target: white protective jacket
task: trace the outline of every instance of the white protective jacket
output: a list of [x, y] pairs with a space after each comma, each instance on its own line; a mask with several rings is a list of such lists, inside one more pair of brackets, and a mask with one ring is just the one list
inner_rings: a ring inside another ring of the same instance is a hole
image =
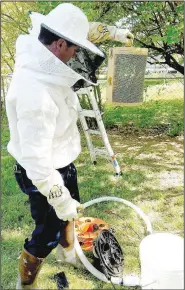
[[[76, 124], [78, 116], [77, 111], [77, 94], [70, 88], [82, 77], [75, 72], [52, 54], [36, 37], [29, 35], [23, 35], [18, 38], [16, 45], [16, 62], [13, 76], [6, 99], [6, 107], [9, 124], [10, 134], [10, 141], [8, 145], [8, 151], [26, 171], [28, 177], [43, 195], [48, 198], [48, 202], [54, 206], [58, 215], [62, 219], [66, 214], [66, 209], [70, 215], [70, 210], [74, 211], [76, 204], [65, 187], [60, 173], [55, 169], [65, 167], [76, 159], [81, 151], [80, 140], [80, 135]], [[70, 203], [70, 206], [65, 203]]]
[[[38, 40], [38, 35], [33, 33], [29, 35], [23, 35], [18, 38], [16, 45], [16, 60], [14, 72], [6, 99], [6, 106], [10, 132], [10, 141], [8, 145], [8, 151], [26, 171], [28, 177], [43, 195], [47, 197], [49, 203], [53, 205], [59, 218], [64, 219], [72, 213], [76, 212], [76, 201], [70, 197], [69, 192], [65, 186], [60, 174], [56, 169], [65, 167], [76, 159], [81, 151], [80, 140], [80, 135], [76, 123], [78, 117], [77, 108], [77, 96], [71, 88], [79, 79], [85, 79], [57, 58], [43, 45]], [[90, 23], [89, 41], [100, 42], [110, 39], [125, 41], [129, 32], [125, 30], [118, 31], [113, 27], [98, 23]], [[120, 33], [121, 39], [115, 38]]]

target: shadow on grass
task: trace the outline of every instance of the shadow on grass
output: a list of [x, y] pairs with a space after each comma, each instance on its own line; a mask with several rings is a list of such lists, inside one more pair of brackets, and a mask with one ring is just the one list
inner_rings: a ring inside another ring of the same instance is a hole
[[[110, 283], [105, 283], [99, 280], [86, 270], [84, 269], [76, 269], [73, 267], [66, 264], [65, 265], [61, 265], [56, 262], [55, 255], [55, 250], [53, 250], [51, 254], [45, 259], [44, 263], [38, 278], [38, 283], [39, 289], [57, 289], [56, 281], [55, 283], [54, 279], [54, 275], [59, 272], [64, 271], [72, 289], [110, 289]], [[18, 258], [22, 250], [23, 239], [23, 235], [17, 237], [15, 232], [15, 234], [8, 237], [3, 241], [2, 248], [2, 279], [1, 281], [2, 289], [15, 289], [16, 282], [18, 273]], [[129, 289], [128, 287], [116, 286], [116, 289]], [[133, 288], [136, 289], [141, 289], [139, 288]]]
[[[113, 196], [122, 198], [132, 202], [140, 207], [149, 217], [154, 225], [154, 229], [160, 231], [164, 231], [182, 230], [182, 186], [162, 189], [157, 179], [160, 172], [167, 171], [177, 171], [182, 173], [182, 169], [174, 167], [183, 163], [181, 159], [182, 153], [179, 152], [178, 158], [174, 161], [173, 156], [167, 159], [159, 149], [161, 159], [155, 160], [155, 158], [146, 158], [136, 159], [143, 152], [146, 154], [151, 153], [155, 153], [155, 149], [150, 147], [154, 144], [159, 144], [160, 140], [153, 140], [148, 143], [145, 139], [146, 144], [135, 150], [128, 151], [124, 148], [116, 148], [120, 154], [118, 157], [119, 164], [123, 171], [123, 176], [116, 178], [114, 175], [114, 170], [111, 164], [103, 159], [98, 159], [98, 163], [96, 167], [91, 164], [88, 151], [85, 147], [82, 153], [75, 163], [77, 167], [79, 179], [79, 186], [82, 203], [103, 196]], [[14, 159], [5, 151], [2, 161], [2, 188], [3, 192], [2, 199], [2, 227], [3, 231], [2, 240], [2, 283], [3, 289], [15, 289], [15, 283], [17, 275], [17, 266], [18, 262], [17, 258], [22, 249], [24, 239], [30, 235], [34, 227], [29, 209], [28, 196], [21, 192], [14, 178], [13, 171]], [[139, 224], [138, 216], [134, 216], [133, 212], [127, 208], [119, 207], [108, 202], [107, 204], [98, 205], [91, 208], [86, 212], [92, 215], [104, 219], [122, 229], [118, 234], [120, 241], [123, 237], [123, 245], [126, 258], [126, 268], [128, 272], [136, 268], [136, 260], [132, 259], [138, 256], [137, 240], [133, 237], [133, 232], [128, 230], [128, 224], [137, 229], [143, 226]], [[39, 281], [40, 289], [56, 289], [56, 284], [53, 279], [53, 275], [61, 271], [65, 272], [73, 289], [110, 289], [111, 285], [99, 281], [86, 271], [76, 270], [66, 265], [62, 267], [58, 266], [55, 261], [55, 252], [52, 252], [47, 258], [43, 267]], [[122, 214], [124, 221], [124, 225], [113, 216], [106, 213], [105, 210], [115, 209]], [[127, 149], [137, 145], [137, 140], [126, 140]], [[127, 287], [122, 287], [116, 286], [116, 289], [130, 289]], [[163, 150], [168, 154], [168, 149], [172, 150], [172, 146]], [[124, 144], [125, 140], [118, 141]], [[131, 240], [133, 243], [129, 244]]]

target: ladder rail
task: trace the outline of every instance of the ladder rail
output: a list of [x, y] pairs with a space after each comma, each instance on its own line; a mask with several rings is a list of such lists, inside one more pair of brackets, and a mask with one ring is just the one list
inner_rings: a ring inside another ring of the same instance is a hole
[[101, 115], [101, 114], [94, 96], [93, 91], [93, 87], [89, 88], [88, 89], [89, 94], [88, 95], [90, 99], [91, 103], [95, 113], [97, 122], [98, 124], [99, 129], [101, 133], [104, 144], [107, 150], [110, 157], [111, 157], [111, 161], [113, 165], [117, 175], [121, 174], [121, 171], [115, 155], [111, 146], [109, 142], [108, 138], [104, 125]]
[[79, 99], [78, 100], [77, 106], [78, 108], [79, 118], [81, 122], [82, 128], [84, 132], [86, 138], [88, 150], [89, 150], [91, 160], [93, 164], [96, 164], [96, 155], [94, 151], [94, 147], [92, 143], [92, 141], [89, 134], [88, 133], [89, 128], [88, 127], [86, 120], [83, 114], [82, 113], [83, 110], [80, 104]]
[[[82, 94], [86, 94], [89, 99], [92, 106], [93, 110], [83, 110], [78, 99], [78, 106], [79, 116], [82, 126], [86, 139], [88, 148], [90, 153], [91, 161], [92, 159], [93, 164], [96, 164], [96, 156], [107, 156], [111, 162], [115, 170], [116, 174], [117, 175], [121, 175], [121, 171], [115, 155], [113, 150], [109, 142], [108, 138], [102, 118], [102, 115], [100, 111], [96, 100], [94, 95], [94, 91], [93, 87], [92, 87], [84, 89], [80, 89], [77, 93], [78, 95]], [[93, 146], [90, 134], [93, 134], [93, 131], [95, 135], [101, 135], [105, 148], [97, 148]], [[91, 116], [95, 118], [97, 122], [99, 130], [100, 131], [94, 130], [90, 130], [88, 127], [85, 117], [86, 116]]]

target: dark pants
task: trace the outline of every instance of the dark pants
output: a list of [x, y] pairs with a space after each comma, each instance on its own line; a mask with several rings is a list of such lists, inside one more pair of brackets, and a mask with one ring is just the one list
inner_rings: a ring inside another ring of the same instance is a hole
[[[37, 257], [42, 258], [46, 257], [58, 244], [61, 236], [61, 234], [68, 223], [63, 221], [58, 218], [53, 207], [47, 202], [47, 198], [40, 193], [37, 188], [33, 185], [31, 180], [27, 178], [26, 172], [23, 167], [16, 163], [14, 170], [15, 177], [19, 186], [21, 190], [29, 196], [30, 206], [31, 215], [34, 220], [35, 224], [35, 228], [32, 234], [32, 238], [30, 240], [26, 239], [25, 242], [24, 247], [28, 252]], [[61, 169], [57, 169], [63, 178], [65, 187], [68, 189], [72, 197], [78, 201], [80, 200], [77, 182], [77, 172], [73, 162], [67, 166]]]

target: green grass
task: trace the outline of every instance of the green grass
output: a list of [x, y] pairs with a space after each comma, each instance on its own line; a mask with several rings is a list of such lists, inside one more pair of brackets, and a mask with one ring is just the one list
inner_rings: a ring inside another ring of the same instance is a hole
[[[118, 160], [123, 172], [123, 176], [119, 178], [114, 177], [114, 173], [112, 165], [104, 159], [99, 158], [96, 168], [91, 163], [84, 136], [82, 139], [82, 152], [75, 164], [77, 168], [80, 193], [82, 203], [101, 196], [116, 196], [129, 200], [142, 209], [151, 220], [154, 230], [175, 233], [183, 237], [183, 137], [172, 138], [167, 136], [159, 137], [150, 136], [128, 137], [110, 134], [109, 139], [115, 153], [119, 153]], [[18, 260], [25, 238], [29, 237], [34, 227], [29, 211], [29, 206], [26, 195], [21, 192], [17, 185], [13, 175], [13, 169], [14, 159], [6, 152], [6, 146], [9, 139], [8, 128], [4, 122], [2, 137], [2, 250], [2, 277], [1, 284], [4, 289], [15, 289]], [[113, 203], [106, 203], [91, 207], [84, 214], [102, 218], [116, 229], [116, 235], [124, 251], [125, 260], [124, 273], [140, 273], [139, 258], [139, 253], [138, 249], [140, 241], [145, 235], [143, 223], [133, 211], [124, 206]], [[56, 264], [54, 250], [47, 258], [40, 274], [39, 285], [41, 289], [56, 289], [56, 284], [52, 277], [59, 271], [64, 271], [70, 283], [72, 289], [111, 289], [110, 284], [103, 283], [84, 270], [77, 270], [67, 265], [60, 267]], [[181, 115], [181, 103], [175, 105], [170, 109], [166, 109], [164, 105], [159, 107], [155, 102], [152, 113], [152, 106], [132, 108], [107, 106], [107, 117], [105, 121], [107, 125], [121, 120], [123, 123], [130, 120], [126, 113], [130, 112], [131, 120], [143, 126], [150, 125], [157, 113], [161, 117], [157, 108], [164, 112], [168, 110], [174, 118], [177, 114]], [[105, 209], [110, 210], [116, 209], [122, 216], [123, 220], [119, 219], [111, 213], [105, 213]], [[95, 142], [99, 147], [102, 140], [95, 138]], [[116, 286], [117, 289], [127, 289], [129, 288]], [[134, 232], [139, 232], [140, 239]], [[142, 117], [142, 113], [147, 120]], [[124, 114], [124, 118], [120, 115]]]
[[120, 126], [125, 126], [129, 124], [129, 123], [133, 123], [134, 127], [138, 129], [147, 129], [162, 125], [163, 124], [170, 124], [170, 131], [167, 133], [171, 136], [175, 136], [179, 135], [183, 132], [184, 128], [184, 114], [183, 107], [184, 101], [177, 99], [175, 100], [169, 100], [161, 101], [163, 100], [154, 101], [138, 104], [132, 104], [131, 106], [123, 104], [112, 104], [106, 105], [103, 117], [104, 123], [107, 129], [108, 129], [118, 124]]
[[178, 81], [178, 80], [174, 78], [175, 79], [165, 79], [167, 80], [163, 79], [149, 79], [145, 78], [144, 83], [144, 87], [150, 86], [161, 85], [167, 84], [171, 84], [175, 83], [175, 85]]

